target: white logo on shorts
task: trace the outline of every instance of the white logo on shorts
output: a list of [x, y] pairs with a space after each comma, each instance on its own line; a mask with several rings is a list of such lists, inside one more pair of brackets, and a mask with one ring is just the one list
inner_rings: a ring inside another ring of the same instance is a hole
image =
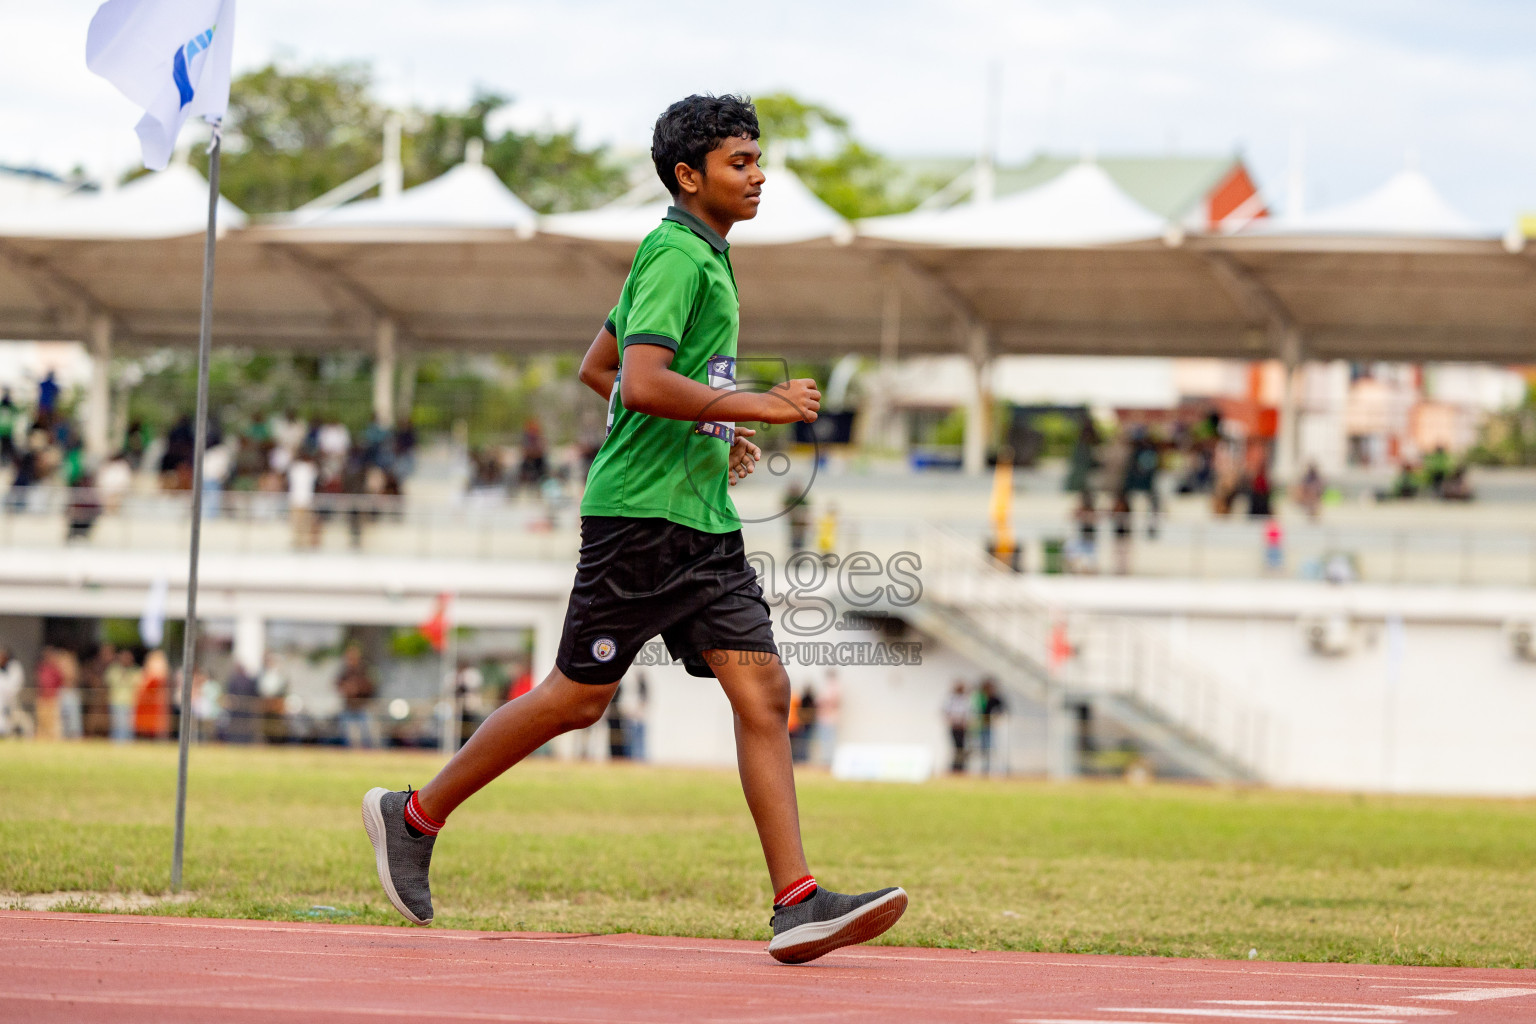
[[592, 655], [599, 662], [609, 662], [616, 656], [617, 650], [616, 642], [613, 638], [605, 636], [595, 639], [591, 646]]

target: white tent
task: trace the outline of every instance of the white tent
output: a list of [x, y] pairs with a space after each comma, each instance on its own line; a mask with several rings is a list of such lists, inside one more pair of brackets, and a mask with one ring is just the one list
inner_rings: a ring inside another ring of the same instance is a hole
[[1017, 248], [1100, 245], [1162, 238], [1168, 226], [1163, 219], [1131, 198], [1097, 165], [1086, 161], [1035, 188], [990, 201], [975, 201], [945, 210], [916, 212], [859, 221], [858, 234], [870, 238], [944, 246]]
[[[137, 239], [174, 238], [206, 231], [208, 203], [208, 181], [184, 163], [173, 163], [164, 171], [147, 174], [119, 188], [90, 193], [77, 193], [0, 209], [0, 236], [67, 239]], [[245, 226], [245, 213], [221, 197], [218, 218], [219, 231]]]
[[494, 172], [477, 161], [470, 160], [456, 166], [435, 179], [403, 191], [394, 197], [359, 200], [316, 213], [291, 215], [283, 220], [285, 226], [299, 230], [399, 229], [448, 230], [480, 229], [509, 230], [528, 237], [536, 230], [539, 216], [501, 182]]
[[1405, 169], [1365, 196], [1339, 205], [1268, 224], [1255, 223], [1252, 233], [1295, 235], [1304, 234], [1430, 238], [1473, 238], [1490, 237], [1491, 233], [1480, 229], [1446, 202], [1422, 173], [1416, 170]]
[[[789, 168], [777, 167], [767, 175], [758, 216], [733, 226], [728, 239], [732, 244], [773, 245], [823, 240], [845, 243], [854, 237], [850, 225], [817, 197]], [[654, 229], [664, 216], [670, 203], [658, 180], [653, 195], [642, 195], [642, 203], [621, 201], [595, 210], [546, 217], [540, 228], [547, 233], [599, 241], [638, 242]]]

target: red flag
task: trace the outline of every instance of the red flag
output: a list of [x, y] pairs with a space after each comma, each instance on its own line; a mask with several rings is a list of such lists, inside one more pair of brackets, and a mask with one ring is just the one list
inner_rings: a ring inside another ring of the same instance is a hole
[[440, 652], [444, 650], [446, 644], [447, 632], [450, 627], [448, 616], [449, 595], [441, 594], [438, 598], [432, 615], [419, 626], [420, 631], [436, 651]]

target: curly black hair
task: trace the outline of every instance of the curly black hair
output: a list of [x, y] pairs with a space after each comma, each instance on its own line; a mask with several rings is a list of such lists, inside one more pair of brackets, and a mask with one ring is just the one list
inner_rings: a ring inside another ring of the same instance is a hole
[[681, 192], [675, 173], [676, 164], [683, 163], [702, 172], [705, 166], [705, 156], [725, 139], [743, 137], [758, 140], [760, 132], [756, 111], [750, 99], [732, 95], [716, 96], [694, 94], [670, 105], [656, 121], [651, 152], [658, 176], [674, 198]]

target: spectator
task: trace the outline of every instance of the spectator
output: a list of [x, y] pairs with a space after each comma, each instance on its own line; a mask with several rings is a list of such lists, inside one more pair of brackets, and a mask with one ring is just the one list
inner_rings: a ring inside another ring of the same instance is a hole
[[966, 754], [968, 734], [971, 725], [972, 707], [963, 682], [956, 680], [951, 693], [944, 704], [944, 714], [950, 733], [952, 748], [951, 772], [957, 774], [964, 773], [966, 766]]
[[816, 728], [817, 732], [817, 755], [819, 762], [829, 766], [833, 759], [836, 747], [841, 705], [841, 689], [835, 669], [829, 669], [817, 702]]
[[94, 525], [102, 510], [99, 494], [92, 475], [87, 474], [70, 484], [69, 500], [66, 509], [67, 530], [66, 535], [66, 543], [78, 540], [87, 540]]
[[230, 475], [234, 460], [233, 441], [222, 441], [218, 444], [210, 445], [204, 453], [202, 490], [203, 515], [208, 518], [217, 518], [222, 512], [222, 494]]
[[1318, 518], [1325, 487], [1321, 474], [1316, 462], [1310, 462], [1302, 479], [1297, 486], [1297, 499], [1311, 521], [1315, 522]]
[[340, 720], [344, 740], [349, 747], [373, 748], [379, 745], [376, 724], [372, 714], [372, 703], [376, 690], [373, 674], [365, 662], [361, 646], [353, 642], [345, 651], [341, 670], [336, 681], [336, 689], [344, 701]]
[[484, 674], [477, 666], [467, 660], [460, 661], [455, 680], [455, 703], [459, 725], [459, 743], [465, 742], [477, 727], [484, 712], [483, 696]]
[[361, 454], [364, 465], [392, 469], [394, 457], [391, 430], [381, 420], [374, 418], [370, 422], [363, 435], [363, 449]]
[[116, 647], [110, 643], [101, 643], [83, 667], [80, 690], [83, 707], [83, 732], [86, 737], [103, 738], [110, 736], [110, 700], [106, 680], [106, 672], [116, 659]]
[[794, 716], [796, 720], [796, 726], [791, 732], [791, 744], [793, 760], [798, 763], [807, 763], [810, 758], [811, 741], [816, 733], [818, 713], [817, 697], [811, 686], [807, 685], [794, 702]]
[[608, 735], [608, 748], [610, 760], [628, 760], [631, 752], [629, 745], [625, 718], [622, 707], [623, 689], [622, 683], [615, 691], [610, 701], [605, 715]]
[[263, 734], [266, 742], [277, 742], [287, 739], [286, 721], [284, 704], [288, 689], [287, 679], [280, 670], [276, 653], [268, 652], [265, 656], [263, 669], [257, 680], [257, 691], [261, 700], [263, 720]]
[[636, 675], [636, 697], [633, 716], [628, 720], [629, 732], [628, 737], [631, 759], [644, 761], [647, 757], [646, 738], [648, 715], [649, 690], [646, 675], [642, 672]]
[[124, 442], [123, 453], [131, 469], [135, 472], [140, 470], [151, 439], [149, 432], [139, 420], [131, 420], [128, 425]]
[[[194, 669], [190, 696], [194, 730], [191, 737], [196, 743], [221, 738], [221, 727], [223, 716], [223, 686], [218, 680], [212, 679], [204, 668], [198, 667]], [[179, 697], [180, 687], [175, 695]]]
[[17, 425], [22, 419], [20, 412], [14, 403], [9, 388], [0, 389], [0, 468], [10, 464], [15, 460], [16, 452], [14, 434]]
[[1424, 459], [1423, 474], [1427, 488], [1438, 495], [1442, 494], [1444, 484], [1452, 473], [1452, 460], [1444, 445], [1439, 445]]
[[1064, 488], [1068, 492], [1082, 493], [1091, 504], [1093, 487], [1092, 481], [1093, 473], [1099, 466], [1098, 450], [1100, 439], [1091, 415], [1084, 414], [1070, 457], [1068, 472]]
[[1097, 572], [1097, 547], [1098, 515], [1092, 492], [1085, 489], [1080, 494], [1079, 504], [1072, 516], [1077, 528], [1076, 545], [1070, 567], [1072, 572], [1089, 574]]
[[1130, 449], [1126, 463], [1124, 481], [1121, 490], [1129, 502], [1131, 494], [1144, 493], [1147, 497], [1148, 504], [1147, 537], [1156, 538], [1160, 511], [1160, 499], [1157, 481], [1157, 474], [1160, 467], [1161, 457], [1158, 447], [1145, 426], [1139, 425], [1133, 428]]
[[46, 436], [42, 431], [31, 431], [23, 439], [15, 456], [15, 468], [7, 501], [7, 508], [18, 512], [27, 507], [28, 489], [40, 482], [44, 475]]
[[143, 677], [135, 712], [135, 736], [147, 739], [166, 739], [170, 734], [170, 672], [168, 659], [163, 651], [156, 649], [146, 655], [143, 668]]
[[789, 533], [789, 545], [791, 554], [806, 550], [806, 541], [811, 522], [811, 509], [805, 497], [803, 483], [798, 479], [790, 481], [782, 500], [781, 507], [785, 515]]
[[1457, 466], [1444, 481], [1441, 491], [1442, 499], [1448, 501], [1471, 501], [1475, 497], [1467, 477], [1468, 467], [1463, 464]]
[[539, 487], [547, 475], [547, 448], [541, 427], [537, 420], [530, 419], [525, 423], [521, 447], [521, 464], [519, 470], [519, 487]]
[[1007, 713], [1006, 705], [997, 691], [995, 681], [987, 677], [981, 683], [976, 695], [976, 715], [978, 747], [982, 756], [982, 769], [984, 774], [991, 774], [994, 730], [994, 718]]
[[0, 645], [0, 739], [16, 735], [21, 731], [23, 714], [19, 705], [21, 693], [25, 686], [25, 673], [20, 661], [12, 655], [8, 648]]
[[316, 444], [320, 457], [321, 475], [326, 478], [339, 478], [342, 472], [350, 449], [350, 435], [346, 426], [333, 416], [319, 428], [316, 434]]
[[232, 743], [248, 744], [260, 742], [263, 717], [259, 694], [257, 677], [248, 672], [237, 657], [225, 687], [224, 707], [227, 714], [226, 737]]
[[522, 696], [532, 690], [535, 685], [531, 670], [531, 663], [526, 660], [522, 660], [511, 673], [513, 680], [509, 688], [507, 699], [512, 700]]
[[44, 647], [36, 673], [36, 734], [39, 739], [56, 740], [62, 737], [60, 702], [59, 694], [64, 684], [63, 671], [54, 648]]
[[192, 414], [183, 414], [167, 433], [165, 451], [161, 457], [159, 468], [162, 490], [184, 490], [189, 488], [191, 483], [192, 462], [195, 443], [195, 427]]
[[394, 463], [392, 469], [393, 475], [402, 480], [409, 478], [414, 473], [417, 444], [417, 434], [413, 423], [409, 416], [401, 418], [396, 428], [394, 439]]
[[133, 484], [133, 468], [126, 451], [120, 451], [103, 464], [97, 475], [96, 486], [104, 511], [115, 513], [120, 509]]
[[49, 369], [38, 387], [38, 398], [37, 407], [40, 420], [52, 425], [61, 392], [61, 388], [56, 379], [55, 370]]
[[300, 450], [287, 469], [288, 491], [288, 503], [293, 547], [299, 550], [310, 549], [319, 545], [319, 523], [315, 516], [314, 504], [319, 470], [313, 450], [307, 446]]
[[59, 720], [63, 739], [76, 740], [83, 738], [83, 698], [80, 687], [81, 673], [79, 660], [73, 651], [63, 648], [58, 648], [56, 654], [62, 680], [58, 693]]
[[817, 523], [817, 550], [823, 554], [835, 553], [838, 528], [838, 511], [835, 504], [829, 503], [825, 508]]
[[1279, 573], [1284, 567], [1283, 540], [1283, 531], [1278, 520], [1271, 515], [1266, 523], [1265, 532], [1265, 551], [1264, 556], [1266, 572]]
[[118, 651], [104, 672], [107, 689], [110, 714], [110, 735], [113, 742], [124, 743], [133, 740], [134, 711], [143, 682], [143, 673], [135, 663], [132, 651], [126, 648]]
[[1130, 566], [1132, 535], [1132, 514], [1128, 496], [1122, 493], [1118, 495], [1111, 511], [1111, 518], [1114, 535], [1114, 574], [1119, 575], [1129, 575]]
[[1273, 514], [1272, 491], [1268, 471], [1267, 453], [1259, 450], [1254, 459], [1254, 465], [1248, 484], [1248, 515], [1252, 518], [1268, 518]]

